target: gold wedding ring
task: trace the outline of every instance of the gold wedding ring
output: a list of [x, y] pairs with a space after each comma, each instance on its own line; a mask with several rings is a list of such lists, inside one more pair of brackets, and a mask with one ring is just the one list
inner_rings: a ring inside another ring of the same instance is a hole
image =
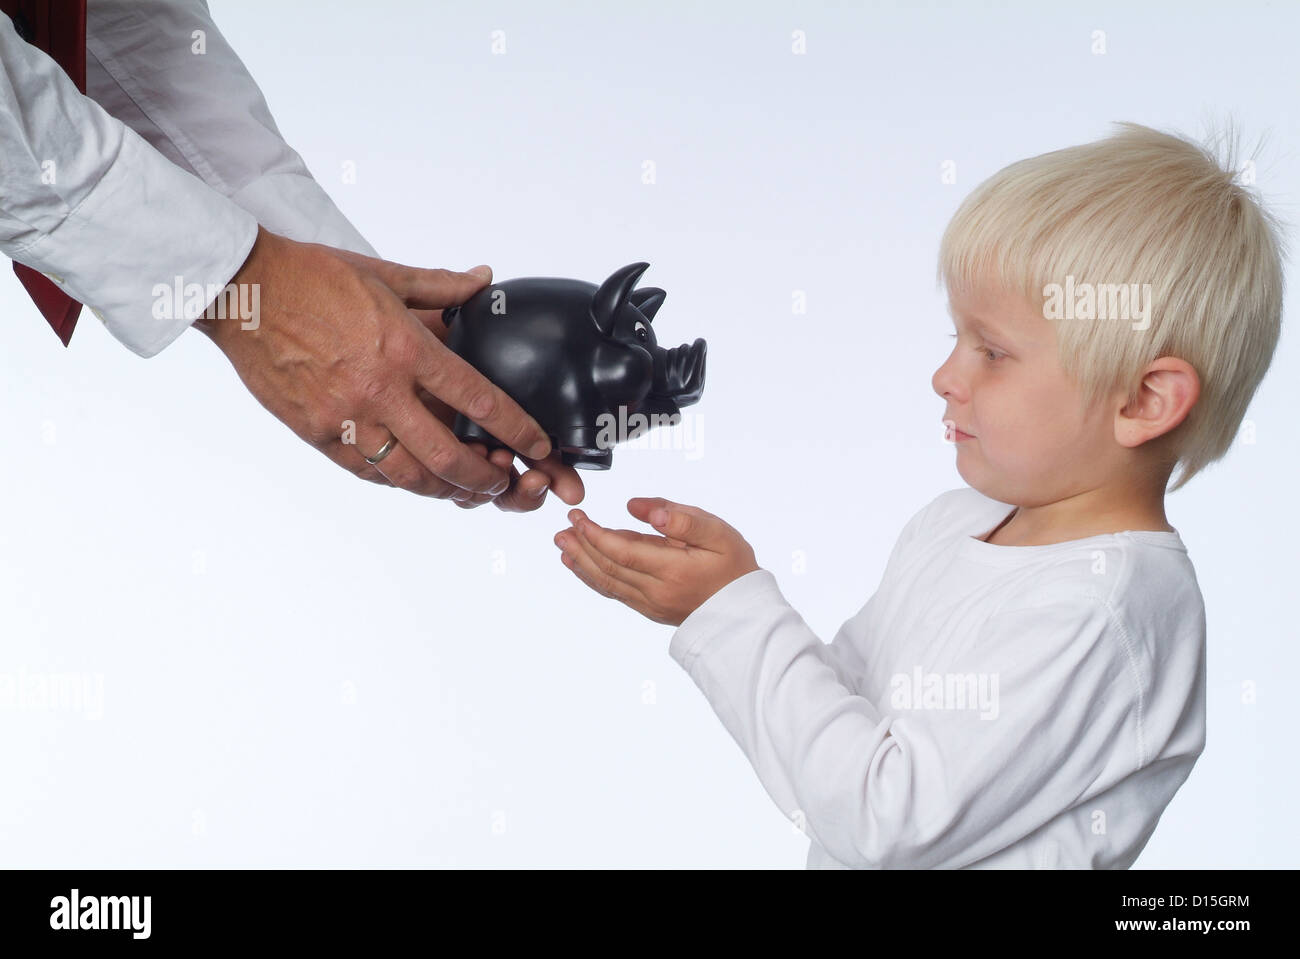
[[385, 458], [395, 447], [397, 442], [395, 437], [391, 437], [378, 452], [372, 457], [366, 455], [365, 459], [368, 464], [373, 466]]

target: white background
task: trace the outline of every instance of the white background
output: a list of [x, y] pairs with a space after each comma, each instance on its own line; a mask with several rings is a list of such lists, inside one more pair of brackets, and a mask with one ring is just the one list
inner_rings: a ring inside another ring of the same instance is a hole
[[[744, 533], [794, 606], [825, 640], [869, 598], [902, 523], [941, 491], [961, 485], [929, 378], [948, 353], [950, 325], [934, 276], [938, 239], [949, 217], [972, 186], [1012, 160], [1104, 136], [1121, 119], [1203, 136], [1209, 120], [1238, 119], [1248, 150], [1267, 133], [1257, 184], [1280, 215], [1297, 220], [1296, 13], [1288, 4], [1072, 4], [926, 5], [727, 3], [276, 3], [210, 0], [215, 20], [259, 81], [284, 136], [383, 256], [420, 265], [597, 280], [635, 259], [652, 263], [642, 282], [669, 291], [655, 326], [664, 344], [709, 340], [705, 398], [687, 413], [694, 449], [617, 449], [611, 472], [584, 472], [587, 512], [602, 524], [642, 529], [624, 510], [629, 496], [659, 495], [717, 512]], [[672, 632], [590, 591], [562, 566], [551, 536], [568, 522], [558, 499], [529, 515], [471, 510], [360, 482], [302, 443], [251, 398], [217, 349], [193, 330], [150, 361], [129, 354], [86, 312], [68, 351], [58, 344], [6, 267], [0, 274], [0, 406], [6, 421], [0, 533], [0, 672], [103, 674], [102, 718], [67, 709], [0, 710], [0, 863], [41, 866], [327, 864], [705, 865], [802, 867], [808, 844], [776, 808], [698, 690], [665, 652]], [[1168, 516], [1190, 547], [1209, 623], [1207, 751], [1164, 815], [1138, 866], [1297, 866], [1300, 856], [1292, 803], [1297, 787], [1293, 678], [1300, 670], [1294, 619], [1297, 340], [1289, 329], [1249, 413], [1255, 436], [1168, 501]], [[807, 54], [791, 54], [792, 31], [806, 31]], [[793, 290], [807, 291], [807, 314], [792, 313]], [[492, 30], [505, 31], [506, 55], [491, 53]], [[1094, 30], [1105, 30], [1107, 53], [1092, 54]], [[944, 162], [955, 163], [957, 183], [940, 182]]]

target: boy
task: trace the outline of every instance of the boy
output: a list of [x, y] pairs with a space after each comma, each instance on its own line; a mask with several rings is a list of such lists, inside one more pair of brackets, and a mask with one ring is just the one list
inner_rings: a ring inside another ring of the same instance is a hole
[[1226, 452], [1272, 357], [1280, 330], [1282, 274], [1278, 226], [1206, 151], [1177, 137], [1127, 123], [1114, 137], [1016, 162], [977, 187], [955, 214], [941, 242], [940, 267], [956, 329], [954, 351], [932, 377], [966, 487], [942, 494], [905, 524], [874, 597], [826, 644], [812, 633], [737, 531], [709, 512], [655, 498], [632, 498], [628, 511], [664, 535], [604, 529], [575, 509], [557, 539], [565, 564], [589, 586], [676, 630], [668, 650], [701, 689], [779, 807], [810, 835], [809, 867], [1129, 867], [1205, 746], [1205, 609], [1187, 549], [1164, 515], [1164, 494], [1173, 467], [1182, 466], [1177, 488]]

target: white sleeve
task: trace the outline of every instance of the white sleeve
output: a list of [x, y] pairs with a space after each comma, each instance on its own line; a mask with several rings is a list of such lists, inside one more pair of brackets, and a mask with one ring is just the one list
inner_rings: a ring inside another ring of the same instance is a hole
[[[860, 684], [865, 666], [858, 651], [849, 638], [858, 627], [870, 614], [877, 597], [874, 593], [866, 604], [844, 624], [830, 643], [826, 645], [827, 660], [834, 667], [841, 682], [855, 692], [860, 692]], [[945, 492], [914, 514], [904, 526], [891, 549], [881, 581], [882, 586], [887, 583], [892, 573], [907, 554], [914, 543], [920, 538], [930, 511], [943, 497], [949, 495]]]
[[848, 689], [827, 659], [827, 648], [783, 597], [771, 572], [760, 568], [733, 581], [695, 610], [674, 633], [669, 653], [686, 670], [743, 751], [775, 804], [832, 857], [844, 865], [873, 868], [956, 868], [981, 859], [1027, 835], [1067, 809], [1102, 792], [1141, 765], [1140, 699], [1134, 671], [1126, 656], [1123, 634], [1102, 602], [1084, 599], [1000, 611], [988, 618], [979, 635], [980, 662], [959, 664], [957, 672], [997, 677], [989, 718], [974, 709], [903, 709], [900, 703], [876, 704]]
[[53, 59], [17, 36], [9, 17], [0, 14], [0, 253], [47, 274], [100, 317], [114, 337], [141, 356], [152, 356], [181, 334], [207, 305], [189, 304], [169, 318], [155, 317], [155, 284], [172, 284], [176, 275], [188, 282], [223, 287], [244, 263], [258, 233], [255, 218], [159, 154], [136, 134], [82, 93]]
[[89, 0], [87, 14], [87, 92], [107, 110], [133, 128], [159, 151], [252, 214], [268, 230], [304, 242], [318, 242], [372, 256], [379, 255], [346, 218], [279, 132], [261, 90], [213, 21], [205, 0]]

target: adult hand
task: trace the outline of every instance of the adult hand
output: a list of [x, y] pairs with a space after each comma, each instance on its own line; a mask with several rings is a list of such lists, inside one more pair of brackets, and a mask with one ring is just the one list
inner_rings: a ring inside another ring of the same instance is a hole
[[[195, 324], [223, 351], [252, 395], [302, 439], [357, 476], [432, 497], [468, 501], [476, 494], [495, 496], [508, 491], [511, 478], [504, 467], [456, 439], [449, 426], [421, 402], [419, 390], [466, 415], [511, 446], [540, 461], [551, 454], [551, 443], [538, 424], [502, 391], [435, 337], [409, 309], [440, 309], [461, 303], [490, 281], [490, 269], [469, 273], [410, 267], [317, 244], [297, 242], [260, 228], [251, 253], [231, 283], [257, 285], [259, 310], [255, 322], [232, 317], [198, 320]], [[366, 464], [392, 438], [397, 444], [378, 464]]]
[[481, 443], [468, 443], [471, 449], [507, 470], [510, 475], [509, 488], [499, 495], [475, 494], [469, 500], [456, 500], [458, 506], [472, 508], [490, 500], [500, 509], [507, 512], [526, 512], [535, 510], [545, 502], [545, 493], [549, 489], [570, 506], [580, 503], [585, 493], [582, 482], [573, 466], [562, 464], [558, 450], [542, 460], [521, 457], [530, 468], [521, 475], [513, 465], [515, 454], [503, 448], [493, 450], [490, 455]]
[[[530, 468], [521, 475], [513, 465], [515, 454], [509, 449], [499, 448], [489, 453], [483, 443], [474, 442], [467, 444], [471, 450], [507, 470], [510, 477], [508, 490], [494, 497], [479, 493], [467, 500], [458, 500], [456, 504], [470, 509], [490, 499], [499, 509], [509, 512], [525, 512], [535, 510], [543, 504], [548, 487], [566, 504], [574, 506], [583, 500], [585, 490], [577, 469], [562, 462], [560, 451], [554, 450], [543, 460], [521, 457]], [[442, 310], [411, 309], [412, 313], [443, 343], [446, 339], [449, 329], [442, 320]], [[456, 412], [422, 388], [419, 392], [422, 401], [448, 428], [454, 424]]]

